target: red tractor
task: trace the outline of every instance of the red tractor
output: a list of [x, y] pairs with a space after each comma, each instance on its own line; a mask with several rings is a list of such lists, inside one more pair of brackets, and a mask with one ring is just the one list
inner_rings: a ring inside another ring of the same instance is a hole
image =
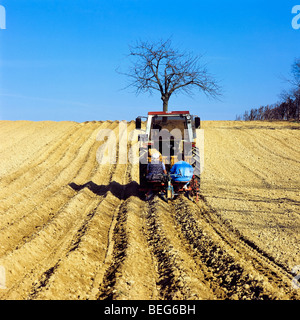
[[[200, 117], [190, 115], [189, 111], [174, 111], [170, 112], [149, 112], [145, 128], [141, 117], [136, 118], [136, 129], [140, 131], [138, 132], [139, 148], [139, 176], [140, 190], [144, 195], [150, 189], [155, 193], [161, 195], [163, 199], [167, 201], [174, 198], [177, 194], [184, 193], [189, 199], [198, 201], [200, 188], [200, 174], [203, 169], [203, 147], [204, 143], [203, 130], [200, 129]], [[163, 163], [166, 170], [166, 174], [162, 174], [152, 179], [148, 179], [148, 169], [154, 154], [159, 154], [160, 162]]]

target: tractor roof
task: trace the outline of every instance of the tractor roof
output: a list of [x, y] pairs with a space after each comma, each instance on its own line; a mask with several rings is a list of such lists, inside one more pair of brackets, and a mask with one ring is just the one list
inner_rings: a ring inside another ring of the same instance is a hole
[[188, 115], [190, 114], [189, 111], [172, 111], [170, 112], [148, 112], [148, 115], [153, 115], [168, 116], [185, 115], [183, 114]]

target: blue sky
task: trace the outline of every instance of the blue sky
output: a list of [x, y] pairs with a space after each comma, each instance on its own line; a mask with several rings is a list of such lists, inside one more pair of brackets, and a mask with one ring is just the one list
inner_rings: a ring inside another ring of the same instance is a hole
[[277, 102], [281, 91], [289, 87], [281, 78], [288, 77], [291, 65], [296, 57], [300, 57], [300, 30], [293, 30], [291, 23], [293, 6], [300, 4], [300, 0], [264, 1], [259, 0], [231, 1], [125, 0], [0, 0], [0, 4], [6, 8], [6, 29], [0, 31], [0, 120], [69, 120], [81, 122], [88, 120], [130, 120], [139, 115], [146, 115], [148, 111], [163, 109], [159, 93], [153, 95], [143, 94], [138, 96], [130, 89], [122, 90], [128, 83], [126, 78], [115, 71], [119, 67], [125, 70], [129, 62], [126, 57], [129, 45], [140, 39], [154, 41], [171, 37], [174, 46], [197, 54], [203, 54], [209, 70], [220, 82], [223, 88], [222, 102], [209, 99], [202, 93], [196, 92], [192, 98], [185, 95], [171, 96], [169, 104], [170, 110], [188, 110], [206, 120], [234, 120], [236, 115], [242, 113], [250, 108]]

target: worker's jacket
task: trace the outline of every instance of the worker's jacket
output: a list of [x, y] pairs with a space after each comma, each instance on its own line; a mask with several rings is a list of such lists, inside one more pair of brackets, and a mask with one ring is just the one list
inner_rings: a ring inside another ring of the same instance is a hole
[[147, 179], [150, 180], [161, 180], [164, 173], [165, 167], [163, 163], [161, 162], [157, 162], [159, 163], [149, 163], [147, 168], [148, 170]]

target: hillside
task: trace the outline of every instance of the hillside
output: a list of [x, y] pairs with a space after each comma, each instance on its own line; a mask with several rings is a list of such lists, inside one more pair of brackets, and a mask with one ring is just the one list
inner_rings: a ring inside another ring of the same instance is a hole
[[[133, 121], [121, 127], [124, 132], [119, 132], [119, 121], [95, 121], [83, 123], [61, 122], [0, 121], [0, 265], [5, 268], [5, 289], [0, 289], [0, 299], [242, 299], [299, 299], [300, 293], [291, 286], [294, 275], [290, 271], [300, 263], [300, 124], [275, 122], [204, 121], [205, 151], [204, 171], [201, 180], [201, 198], [197, 205], [182, 196], [167, 204], [157, 197], [145, 203], [138, 195], [138, 165], [128, 163], [98, 164], [104, 144], [99, 137], [99, 130], [112, 129], [118, 137], [132, 136], [135, 125]], [[133, 142], [128, 139], [128, 150]]]

